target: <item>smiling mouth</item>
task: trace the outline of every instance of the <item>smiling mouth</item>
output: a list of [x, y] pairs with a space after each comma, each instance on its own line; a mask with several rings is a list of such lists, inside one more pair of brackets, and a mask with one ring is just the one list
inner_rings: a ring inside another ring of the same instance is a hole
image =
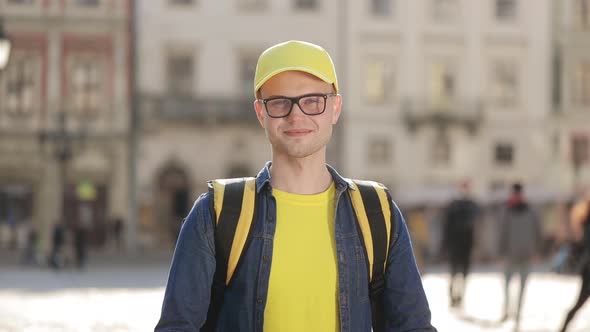
[[303, 129], [291, 129], [293, 130], [288, 130], [284, 132], [287, 136], [296, 137], [304, 136], [311, 133], [312, 131], [313, 130]]

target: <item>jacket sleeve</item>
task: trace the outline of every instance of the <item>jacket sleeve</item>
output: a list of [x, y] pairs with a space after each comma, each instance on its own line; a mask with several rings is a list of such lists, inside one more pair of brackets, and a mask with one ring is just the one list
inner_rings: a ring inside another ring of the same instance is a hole
[[393, 202], [392, 219], [392, 231], [385, 275], [385, 282], [383, 300], [386, 331], [397, 332], [433, 332], [437, 330], [431, 325], [431, 313], [413, 253], [410, 239], [406, 224], [398, 207]]
[[199, 331], [206, 319], [209, 305], [215, 265], [214, 226], [212, 222], [209, 207], [210, 194], [203, 194], [195, 203], [181, 228], [170, 269], [159, 322], [155, 328], [155, 332], [174, 331]]

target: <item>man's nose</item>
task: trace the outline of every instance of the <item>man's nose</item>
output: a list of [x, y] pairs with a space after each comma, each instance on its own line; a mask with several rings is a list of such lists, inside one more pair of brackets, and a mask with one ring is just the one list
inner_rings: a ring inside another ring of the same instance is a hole
[[302, 110], [298, 103], [294, 103], [292, 107], [293, 107], [290, 114], [289, 114], [288, 118], [292, 119], [296, 119], [305, 117], [306, 115]]

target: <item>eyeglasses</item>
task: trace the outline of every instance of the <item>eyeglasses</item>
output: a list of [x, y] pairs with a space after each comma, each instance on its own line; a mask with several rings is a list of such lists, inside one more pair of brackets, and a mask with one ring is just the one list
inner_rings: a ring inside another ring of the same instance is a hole
[[319, 115], [325, 111], [328, 97], [337, 96], [334, 92], [327, 94], [309, 94], [301, 96], [289, 98], [290, 97], [274, 97], [266, 99], [257, 99], [264, 103], [267, 114], [272, 118], [281, 118], [289, 116], [293, 108], [293, 104], [297, 104], [301, 111], [305, 114], [310, 116]]

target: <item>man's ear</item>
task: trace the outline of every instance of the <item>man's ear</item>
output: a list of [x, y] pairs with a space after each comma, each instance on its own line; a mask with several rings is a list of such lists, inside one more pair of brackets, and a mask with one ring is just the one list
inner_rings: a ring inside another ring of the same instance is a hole
[[332, 124], [335, 125], [337, 123], [341, 113], [342, 103], [342, 96], [339, 94], [332, 98], [336, 99], [335, 100], [333, 104], [332, 120]]
[[262, 102], [258, 100], [255, 100], [254, 102], [254, 106], [256, 113], [257, 118], [260, 124], [263, 128], [265, 128], [264, 121], [264, 106]]

